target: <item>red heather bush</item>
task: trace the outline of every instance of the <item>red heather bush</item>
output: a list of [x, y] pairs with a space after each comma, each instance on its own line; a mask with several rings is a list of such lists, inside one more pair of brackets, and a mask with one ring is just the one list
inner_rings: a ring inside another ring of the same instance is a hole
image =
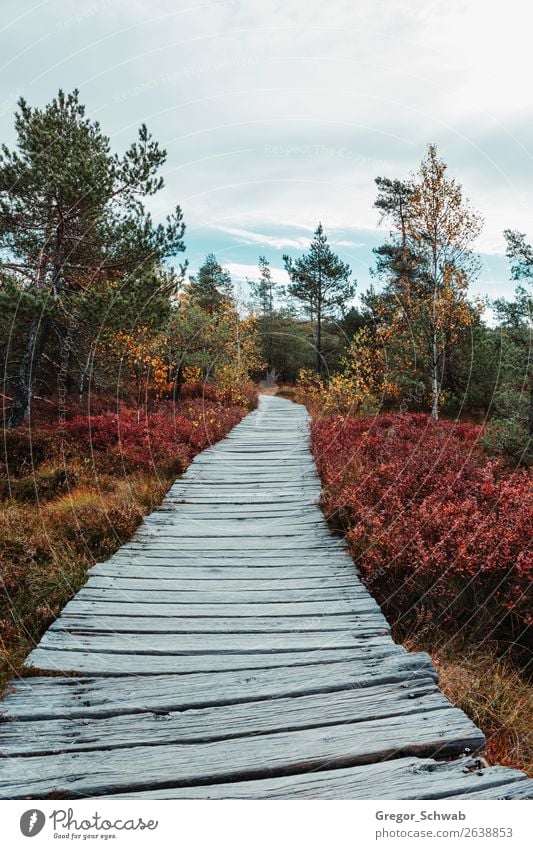
[[508, 471], [496, 461], [488, 461], [479, 445], [482, 429], [479, 425], [433, 422], [429, 416], [397, 414], [358, 419], [334, 417], [312, 423], [313, 448], [324, 487], [322, 500], [326, 515], [342, 527], [366, 583], [378, 597], [390, 618], [407, 627], [414, 613], [427, 615], [434, 626], [437, 619], [469, 634], [525, 643], [524, 631], [532, 622], [528, 601], [533, 573], [531, 542], [533, 534], [533, 493], [531, 470]]
[[170, 475], [182, 472], [196, 454], [227, 434], [258, 401], [254, 386], [242, 386], [242, 403], [232, 402], [223, 391], [199, 380], [196, 384], [186, 384], [188, 390], [177, 403], [166, 401], [143, 408], [134, 407], [126, 401], [117, 409], [109, 411], [110, 399], [99, 396], [90, 399], [90, 411], [87, 410], [88, 398], [82, 403], [70, 398], [61, 422], [57, 398], [46, 405], [37, 405], [30, 428], [23, 426], [16, 430], [3, 430], [0, 451], [0, 497], [3, 497], [2, 483], [14, 477], [35, 477], [35, 471], [43, 462], [55, 460], [61, 465], [81, 455], [85, 457], [91, 454], [100, 469], [114, 474], [135, 471], [154, 471]]
[[226, 407], [218, 402], [209, 402], [199, 398], [192, 398], [174, 405], [168, 401], [154, 412], [124, 407], [115, 413], [108, 412], [98, 415], [78, 415], [63, 424], [63, 432], [76, 444], [83, 444], [94, 452], [102, 452], [120, 461], [126, 470], [149, 470], [160, 465], [174, 472], [183, 471], [194, 455], [222, 437], [242, 418], [246, 411], [239, 407]]

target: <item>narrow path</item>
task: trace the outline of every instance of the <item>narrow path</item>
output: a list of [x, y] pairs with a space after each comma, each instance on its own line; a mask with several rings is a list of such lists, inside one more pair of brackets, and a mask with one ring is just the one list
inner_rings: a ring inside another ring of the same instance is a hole
[[29, 668], [55, 674], [16, 680], [0, 708], [0, 797], [5, 798], [85, 797], [204, 798], [526, 798], [533, 795], [533, 782], [517, 771], [500, 767], [480, 768], [475, 756], [485, 746], [482, 732], [440, 693], [429, 656], [408, 651], [394, 643], [379, 607], [361, 583], [342, 542], [332, 536], [316, 503], [321, 489], [309, 447], [306, 409], [281, 398], [262, 396], [259, 409], [242, 421], [222, 442], [200, 454], [130, 541], [105, 563], [92, 567], [88, 582], [64, 610], [26, 661]]

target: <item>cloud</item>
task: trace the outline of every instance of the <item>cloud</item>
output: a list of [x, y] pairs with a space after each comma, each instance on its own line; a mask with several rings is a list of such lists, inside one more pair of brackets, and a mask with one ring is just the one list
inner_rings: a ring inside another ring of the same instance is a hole
[[[235, 281], [244, 281], [257, 279], [258, 275], [258, 269], [257, 265], [240, 263], [229, 262], [224, 264]], [[285, 269], [271, 266], [271, 275], [275, 283], [286, 285], [289, 281], [288, 275]]]
[[528, 231], [533, 239], [531, 144], [529, 51], [532, 11], [520, 0], [488, 5], [485, 0], [374, 0], [337, 0], [327, 5], [321, 0], [220, 0], [195, 4], [187, 0], [89, 0], [82, 10], [67, 0], [53, 0], [36, 6], [29, 0], [5, 0], [2, 25], [8, 27], [0, 89], [0, 140], [13, 143], [13, 103], [21, 93], [33, 104], [45, 104], [59, 88], [79, 87], [89, 115], [98, 118], [118, 152], [128, 145], [143, 120], [167, 149], [166, 188], [153, 207], [160, 217], [180, 202], [188, 225], [187, 240], [196, 258], [214, 247], [235, 265], [251, 262], [251, 253], [275, 252], [304, 250], [318, 220], [322, 220], [333, 246], [356, 267], [360, 278], [376, 238], [375, 176], [403, 177], [417, 167], [428, 141], [436, 142], [448, 165], [486, 221], [480, 249], [503, 252], [502, 231], [507, 227]]
[[309, 247], [309, 237], [304, 237], [292, 238], [285, 235], [274, 236], [255, 232], [240, 228], [222, 225], [214, 225], [212, 229], [234, 237], [245, 244], [268, 246], [278, 250], [289, 248], [294, 248], [303, 250]]

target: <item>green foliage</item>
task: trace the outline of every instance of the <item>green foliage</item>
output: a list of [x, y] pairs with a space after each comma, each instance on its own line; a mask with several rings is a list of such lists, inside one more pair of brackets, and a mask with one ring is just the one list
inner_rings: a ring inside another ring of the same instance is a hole
[[276, 289], [281, 289], [272, 278], [269, 261], [262, 255], [258, 261], [259, 269], [259, 279], [255, 281], [249, 281], [253, 300], [253, 307], [258, 308], [258, 331], [261, 337], [261, 347], [269, 372], [274, 366], [274, 326], [276, 322], [275, 299], [274, 294]]
[[505, 353], [503, 360], [502, 376], [495, 397], [495, 409], [499, 419], [491, 424], [486, 437], [487, 447], [497, 453], [503, 453], [516, 462], [531, 463], [532, 456], [533, 418], [533, 369], [531, 357], [531, 340], [533, 308], [533, 299], [531, 291], [531, 282], [533, 278], [533, 249], [526, 240], [525, 234], [506, 230], [507, 254], [511, 261], [512, 275], [514, 280], [525, 281], [517, 286], [514, 301], [496, 300], [494, 305], [499, 321]]
[[481, 441], [488, 453], [498, 456], [499, 455], [509, 459], [514, 464], [520, 464], [529, 466], [533, 465], [533, 440], [523, 423], [514, 418], [499, 419], [495, 418], [489, 424]]
[[94, 355], [93, 340], [107, 318], [113, 322], [113, 314], [137, 316], [146, 309], [161, 322], [169, 295], [160, 270], [162, 263], [184, 250], [182, 213], [178, 206], [163, 224], [155, 225], [142, 200], [158, 192], [164, 184], [159, 172], [167, 157], [142, 124], [137, 139], [122, 156], [113, 153], [98, 123], [88, 119], [75, 91], [67, 95], [61, 91], [44, 109], [32, 108], [21, 98], [15, 120], [17, 147], [11, 151], [4, 144], [0, 153], [0, 204], [1, 298], [6, 329], [9, 322], [8, 342], [2, 352], [6, 370], [6, 388], [14, 394], [9, 424], [18, 426], [29, 412], [36, 374], [50, 392], [60, 370], [65, 380], [74, 380], [69, 368], [83, 372]]
[[190, 299], [208, 314], [213, 315], [231, 307], [233, 303], [233, 288], [230, 274], [218, 262], [215, 255], [210, 252], [206, 257], [196, 276], [190, 276], [187, 291]]
[[349, 266], [341, 261], [329, 246], [321, 223], [319, 222], [308, 252], [295, 260], [286, 255], [283, 257], [286, 269], [290, 278], [289, 292], [292, 297], [300, 302], [307, 316], [316, 323], [316, 371], [319, 375], [323, 368], [323, 353], [322, 324], [324, 319], [344, 311], [348, 301], [355, 295], [355, 284], [350, 280], [351, 270]]
[[378, 195], [375, 205], [393, 228], [389, 241], [376, 250], [376, 276], [384, 285], [379, 295], [372, 291], [365, 304], [372, 309], [384, 342], [391, 345], [391, 358], [400, 377], [410, 373], [425, 385], [433, 417], [437, 419], [444, 389], [442, 375], [450, 352], [466, 329], [475, 323], [479, 315], [479, 306], [470, 303], [467, 294], [468, 283], [477, 273], [480, 264], [471, 246], [481, 229], [481, 218], [463, 197], [461, 186], [447, 174], [447, 166], [438, 156], [436, 146], [430, 145], [416, 174], [407, 182], [377, 178]]

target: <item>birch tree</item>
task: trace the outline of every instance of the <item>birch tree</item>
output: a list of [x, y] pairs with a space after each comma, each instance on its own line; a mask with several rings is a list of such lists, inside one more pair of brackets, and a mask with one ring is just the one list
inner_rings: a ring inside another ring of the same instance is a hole
[[419, 366], [428, 374], [431, 412], [433, 419], [438, 420], [445, 357], [461, 332], [479, 316], [481, 306], [468, 300], [468, 286], [479, 270], [479, 261], [471, 248], [482, 227], [482, 219], [463, 196], [462, 186], [447, 174], [447, 165], [438, 155], [436, 145], [430, 145], [417, 173], [408, 182], [377, 180], [379, 194], [375, 205], [393, 228], [390, 241], [376, 251], [378, 258], [378, 275], [385, 280], [385, 289], [375, 301], [382, 313], [380, 319], [384, 334], [392, 338], [404, 334], [412, 347]]

